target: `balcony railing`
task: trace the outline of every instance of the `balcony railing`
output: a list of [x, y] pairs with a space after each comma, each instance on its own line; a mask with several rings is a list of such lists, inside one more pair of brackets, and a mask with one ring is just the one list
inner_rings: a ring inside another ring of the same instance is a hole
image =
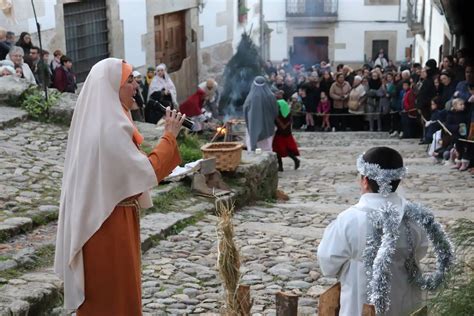
[[289, 17], [336, 17], [338, 12], [338, 0], [286, 0], [286, 16]]
[[407, 3], [408, 7], [407, 14], [407, 23], [411, 31], [416, 34], [424, 32], [424, 10], [425, 0], [408, 0]]

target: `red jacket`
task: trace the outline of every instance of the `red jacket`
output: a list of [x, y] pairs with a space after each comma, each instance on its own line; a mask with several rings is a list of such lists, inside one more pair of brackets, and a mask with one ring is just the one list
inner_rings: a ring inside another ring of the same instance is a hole
[[403, 107], [404, 111], [409, 112], [409, 115], [414, 115], [416, 111], [415, 104], [415, 96], [412, 89], [408, 89], [405, 94], [403, 98]]
[[185, 101], [180, 105], [179, 109], [182, 114], [186, 114], [186, 116], [191, 117], [197, 116], [201, 114], [201, 110], [203, 106], [205, 93], [202, 89], [199, 89]]

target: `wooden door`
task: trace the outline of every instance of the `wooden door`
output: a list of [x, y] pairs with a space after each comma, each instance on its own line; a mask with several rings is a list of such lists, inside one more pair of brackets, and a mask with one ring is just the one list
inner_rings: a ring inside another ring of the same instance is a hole
[[185, 16], [185, 11], [180, 11], [164, 15], [156, 16], [154, 20], [155, 36], [155, 64], [165, 63], [167, 66], [168, 72], [173, 72], [178, 70], [181, 66], [183, 60], [186, 56]]
[[390, 58], [388, 55], [389, 41], [387, 40], [373, 40], [372, 45], [372, 57], [374, 62], [377, 58], [380, 50], [382, 47], [383, 49], [388, 62], [388, 58]]

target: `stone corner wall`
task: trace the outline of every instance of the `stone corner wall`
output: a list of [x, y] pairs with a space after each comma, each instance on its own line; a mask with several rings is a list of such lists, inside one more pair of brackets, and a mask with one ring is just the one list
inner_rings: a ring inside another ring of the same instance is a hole
[[278, 169], [276, 153], [270, 152], [265, 152], [261, 154], [248, 153], [245, 150], [242, 154], [242, 160], [241, 164], [237, 169], [233, 178], [242, 179], [241, 188], [243, 189], [242, 196], [245, 197], [245, 201], [236, 200], [236, 205], [239, 207], [245, 204], [259, 200], [275, 199], [278, 185]]
[[231, 58], [234, 52], [233, 50], [232, 41], [229, 41], [221, 43], [212, 46], [200, 49], [200, 62], [199, 83], [211, 77], [215, 79], [218, 83], [222, 82], [222, 78], [224, 71], [225, 66]]

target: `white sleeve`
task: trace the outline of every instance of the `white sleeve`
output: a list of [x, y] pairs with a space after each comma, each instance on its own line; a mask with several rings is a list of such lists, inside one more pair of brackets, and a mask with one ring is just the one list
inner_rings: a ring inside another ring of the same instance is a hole
[[22, 66], [24, 76], [28, 83], [29, 82], [31, 84], [36, 84], [36, 81], [34, 76], [28, 64], [24, 63]]
[[329, 277], [336, 277], [345, 263], [350, 259], [351, 255], [350, 246], [345, 234], [344, 230], [341, 224], [340, 218], [337, 218], [326, 228], [318, 248], [317, 255], [322, 274]]

